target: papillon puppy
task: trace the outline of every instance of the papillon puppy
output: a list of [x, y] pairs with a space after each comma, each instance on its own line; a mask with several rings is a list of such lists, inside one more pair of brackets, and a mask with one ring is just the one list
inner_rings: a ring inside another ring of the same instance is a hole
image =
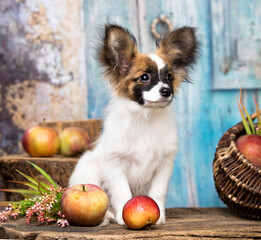
[[90, 183], [98, 185], [105, 190], [109, 197], [110, 205], [104, 220], [105, 225], [110, 220], [114, 220], [123, 226], [122, 211], [126, 202], [137, 195], [148, 195], [156, 201], [160, 209], [160, 217], [157, 224], [165, 224], [165, 204], [169, 181], [172, 174], [175, 155], [177, 151], [178, 139], [175, 119], [171, 103], [181, 83], [188, 80], [188, 69], [196, 62], [198, 46], [194, 27], [183, 27], [175, 30], [158, 42], [156, 52], [148, 54], [142, 54], [138, 52], [135, 38], [128, 30], [116, 25], [105, 25], [102, 42], [98, 51], [98, 58], [101, 64], [105, 69], [105, 74], [110, 82], [112, 93], [112, 98], [108, 105], [102, 133], [97, 142], [93, 151], [86, 152], [79, 160], [69, 180], [69, 186]]

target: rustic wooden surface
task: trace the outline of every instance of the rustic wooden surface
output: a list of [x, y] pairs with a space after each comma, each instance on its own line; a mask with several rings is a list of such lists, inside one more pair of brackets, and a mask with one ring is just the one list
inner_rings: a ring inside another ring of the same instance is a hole
[[[36, 177], [41, 174], [32, 166], [25, 161], [29, 161], [36, 164], [48, 173], [53, 179], [58, 184], [63, 187], [67, 187], [68, 183], [68, 179], [72, 172], [76, 164], [78, 159], [77, 157], [73, 158], [64, 157], [60, 155], [56, 155], [50, 158], [45, 158], [29, 157], [28, 155], [20, 156], [13, 155], [11, 156], [5, 156], [0, 158], [0, 174], [2, 177], [2, 185], [0, 188], [9, 188], [7, 189], [16, 188], [23, 188], [25, 186], [9, 182], [9, 180], [21, 181], [25, 181], [26, 179], [18, 173], [17, 173], [16, 169], [28, 175], [30, 175], [29, 167], [33, 173]], [[10, 201], [14, 201], [21, 200], [22, 198], [21, 194], [11, 193], [5, 193], [5, 199], [3, 200]]]
[[164, 225], [153, 225], [150, 230], [131, 230], [126, 227], [115, 224], [111, 224], [106, 227], [76, 227], [72, 226], [64, 228], [57, 227], [56, 225], [42, 225], [33, 220], [28, 226], [24, 218], [19, 219], [19, 220], [0, 223], [0, 238], [39, 239], [91, 239], [95, 240], [122, 239], [180, 239], [178, 240], [200, 239], [261, 239], [261, 222], [248, 220], [241, 218], [226, 208], [176, 208], [172, 209], [167, 209], [167, 223]]

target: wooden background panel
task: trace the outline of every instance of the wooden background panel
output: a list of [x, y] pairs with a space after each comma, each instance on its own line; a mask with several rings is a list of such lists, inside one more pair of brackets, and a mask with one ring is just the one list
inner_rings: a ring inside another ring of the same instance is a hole
[[137, 20], [137, 16], [136, 1], [126, 1], [110, 0], [106, 1], [100, 0], [89, 0], [84, 2], [84, 14], [85, 26], [86, 48], [86, 64], [87, 74], [88, 96], [88, 117], [91, 118], [103, 117], [104, 109], [110, 97], [108, 92], [108, 82], [104, 78], [102, 74], [102, 70], [99, 65], [95, 58], [96, 56], [96, 49], [100, 43], [100, 37], [99, 33], [103, 32], [102, 31], [103, 24], [115, 23], [126, 27], [129, 29], [137, 36], [138, 32]]
[[[155, 40], [150, 32], [150, 26], [153, 20], [163, 14], [170, 18], [175, 28], [186, 25], [197, 27], [201, 46], [201, 56], [196, 66], [195, 71], [191, 71], [191, 77], [193, 84], [184, 83], [176, 97], [173, 107], [177, 117], [179, 132], [179, 151], [175, 161], [175, 167], [171, 180], [167, 200], [167, 207], [185, 206], [223, 206], [217, 195], [214, 185], [212, 173], [212, 164], [216, 146], [221, 136], [226, 130], [240, 121], [240, 116], [236, 102], [236, 97], [240, 92], [235, 90], [225, 91], [213, 91], [213, 68], [223, 63], [213, 55], [213, 31], [211, 1], [207, 0], [179, 0], [175, 1], [167, 0], [138, 0], [136, 1], [109, 1], [105, 4], [101, 1], [85, 1], [85, 17], [87, 61], [89, 113], [89, 117], [101, 116], [109, 98], [100, 73], [102, 71], [92, 57], [93, 53], [92, 49], [97, 43], [92, 36], [97, 36], [97, 27], [103, 22], [115, 22], [128, 28], [132, 31], [138, 40], [139, 48], [142, 52], [152, 52], [155, 48]], [[254, 93], [260, 104], [260, 91], [254, 90], [243, 91], [245, 105], [250, 112], [254, 112], [254, 103], [252, 99]], [[217, 17], [219, 21], [223, 21], [221, 15]]]
[[[179, 133], [179, 147], [178, 154], [175, 160], [175, 165], [169, 188], [167, 200], [167, 207], [178, 206], [194, 206], [198, 205], [195, 173], [193, 169], [193, 153], [188, 148], [193, 142], [191, 134], [191, 128], [192, 124], [191, 121], [192, 109], [190, 105], [190, 101], [195, 102], [192, 95], [188, 94], [192, 90], [188, 84], [184, 83], [176, 96], [173, 106], [177, 118]], [[192, 20], [197, 17], [197, 13], [189, 11], [187, 7], [189, 3], [188, 1], [153, 1], [147, 0], [146, 3], [147, 15], [146, 17], [148, 26], [157, 17], [164, 13], [170, 20], [175, 28], [186, 25], [193, 26], [197, 26], [197, 22]], [[191, 76], [192, 82], [197, 81], [195, 74]], [[152, 39], [148, 45], [155, 47], [153, 43], [156, 39]], [[194, 9], [192, 5], [190, 9]]]
[[[188, 15], [184, 16], [184, 12], [177, 12], [176, 9], [182, 9], [186, 7], [188, 3], [179, 1], [176, 3], [172, 3], [169, 1], [137, 1], [137, 5], [128, 6], [134, 1], [125, 1], [125, 5], [117, 4], [116, 5], [111, 2], [103, 8], [99, 2], [86, 1], [85, 7], [86, 37], [87, 41], [94, 38], [92, 37], [97, 35], [97, 26], [108, 18], [108, 14], [113, 18], [109, 18], [109, 22], [115, 22], [129, 28], [135, 35], [138, 41], [139, 47], [142, 52], [149, 52], [155, 50], [155, 40], [150, 32], [150, 25], [152, 21], [162, 13], [166, 14], [168, 16], [176, 15], [172, 20], [175, 22], [176, 26], [182, 26], [186, 24], [192, 25], [186, 21]], [[183, 128], [184, 124], [180, 127], [185, 130], [180, 135], [181, 141], [180, 153], [176, 163], [175, 170], [170, 187], [167, 204], [169, 206], [188, 206], [197, 205], [196, 188], [195, 180], [193, 176], [192, 166], [186, 161], [191, 158], [188, 156], [184, 158], [187, 152], [182, 146], [187, 146], [186, 137], [187, 127]], [[88, 100], [89, 104], [89, 117], [102, 116], [102, 113], [109, 98], [104, 87], [104, 82], [101, 81], [102, 76], [97, 76], [97, 69], [99, 69], [96, 62], [92, 59], [90, 59], [90, 52], [94, 46], [90, 47], [87, 45], [86, 49], [87, 53], [87, 70], [89, 94]], [[188, 114], [186, 113], [187, 97], [183, 97], [177, 96], [179, 108], [182, 113], [179, 122], [189, 118]], [[116, 16], [121, 20], [114, 18], [114, 12], [117, 12]], [[131, 16], [129, 10], [130, 8], [134, 9]], [[129, 24], [130, 19], [135, 23]], [[186, 159], [184, 161], [179, 161], [178, 159]], [[99, 11], [94, 10], [99, 7]], [[138, 34], [135, 26], [139, 30]]]
[[213, 80], [213, 89], [237, 89], [241, 88], [250, 89], [261, 89], [261, 57], [260, 53], [261, 47], [261, 36], [260, 32], [261, 12], [261, 2], [253, 0], [245, 1], [230, 0], [218, 1], [211, 1], [211, 6], [213, 49], [213, 55], [217, 64], [213, 66], [214, 77]]
[[[221, 136], [226, 130], [240, 121], [240, 116], [237, 108], [236, 97], [239, 93], [238, 91], [212, 91], [213, 71], [213, 66], [220, 64], [212, 54], [212, 42], [211, 5], [209, 0], [181, 0], [173, 1], [169, 0], [165, 1], [151, 0], [139, 0], [135, 1], [124, 1], [123, 5], [121, 1], [110, 1], [105, 6], [99, 1], [85, 1], [85, 17], [87, 33], [86, 37], [88, 42], [91, 39], [100, 23], [104, 21], [115, 22], [120, 24], [130, 29], [137, 38], [141, 52], [152, 52], [155, 48], [155, 40], [150, 32], [150, 25], [153, 20], [161, 14], [164, 14], [171, 19], [174, 27], [178, 27], [186, 25], [198, 27], [198, 36], [201, 43], [201, 56], [195, 69], [195, 71], [191, 71], [191, 77], [193, 84], [184, 83], [176, 97], [173, 107], [177, 117], [179, 132], [179, 150], [175, 162], [175, 166], [169, 188], [167, 199], [167, 207], [185, 206], [223, 206], [217, 195], [214, 185], [212, 173], [212, 163], [214, 156], [216, 146]], [[99, 69], [97, 63], [90, 59], [90, 50], [87, 46], [87, 68], [89, 93], [89, 117], [101, 116], [105, 106], [109, 98], [104, 87], [104, 83], [101, 76], [96, 73]], [[243, 91], [246, 105], [250, 112], [254, 112], [254, 105], [251, 94], [255, 94], [257, 98], [261, 95], [259, 91]], [[90, 15], [94, 12], [94, 16]]]

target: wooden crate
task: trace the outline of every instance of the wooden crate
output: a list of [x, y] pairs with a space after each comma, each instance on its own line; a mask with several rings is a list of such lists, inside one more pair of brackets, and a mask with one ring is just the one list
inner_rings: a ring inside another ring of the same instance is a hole
[[[102, 123], [103, 123], [102, 119], [87, 119], [89, 120], [72, 121], [52, 122], [45, 122], [45, 124], [46, 126], [54, 128], [58, 133], [58, 134], [64, 129], [68, 127], [79, 127], [83, 129], [89, 134], [90, 140], [90, 144], [88, 150], [92, 149], [95, 143], [95, 142], [101, 133], [102, 131]], [[43, 125], [43, 123], [38, 123], [41, 125]]]
[[[26, 161], [29, 161], [36, 164], [48, 173], [53, 179], [56, 183], [63, 187], [68, 187], [68, 180], [79, 158], [72, 158], [64, 157], [60, 155], [56, 155], [53, 157], [44, 158], [15, 155], [11, 156], [5, 156], [0, 158], [0, 174], [2, 177], [2, 184], [1, 188], [6, 188], [10, 189], [17, 188], [25, 188], [23, 185], [10, 182], [8, 180], [17, 181], [28, 181], [24, 177], [17, 173], [16, 169], [28, 175], [30, 175], [29, 167], [31, 169], [35, 177], [40, 178], [41, 174], [32, 166]], [[3, 201], [18, 201], [23, 199], [22, 195], [15, 193], [4, 193], [4, 199], [0, 199]]]
[[[36, 164], [48, 173], [53, 179], [58, 184], [63, 187], [68, 187], [68, 180], [80, 156], [80, 154], [74, 157], [65, 157], [58, 154], [52, 157], [31, 157], [26, 154], [19, 155], [4, 156], [0, 158], [0, 173], [2, 185], [0, 188], [6, 188], [10, 189], [15, 188], [26, 188], [22, 185], [13, 183], [8, 181], [25, 181], [26, 179], [18, 173], [17, 173], [16, 169], [28, 175], [30, 175], [29, 167], [33, 173], [36, 177], [40, 177], [40, 173], [29, 164], [26, 162], [29, 161]], [[97, 139], [101, 133], [102, 129], [102, 119], [93, 119], [89, 120], [76, 121], [58, 122], [46, 122], [45, 125], [54, 128], [59, 134], [64, 128], [72, 126], [82, 128], [88, 132], [90, 139], [90, 145], [88, 150], [91, 150], [94, 146]], [[19, 194], [13, 193], [4, 193], [4, 197], [0, 201], [16, 201], [24, 198]]]

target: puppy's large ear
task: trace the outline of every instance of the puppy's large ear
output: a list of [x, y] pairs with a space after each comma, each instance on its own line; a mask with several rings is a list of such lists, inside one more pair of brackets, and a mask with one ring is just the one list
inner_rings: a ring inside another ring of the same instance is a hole
[[197, 58], [198, 54], [198, 42], [196, 38], [196, 32], [195, 28], [189, 27], [183, 27], [178, 29], [177, 29], [170, 33], [167, 37], [163, 38], [159, 45], [159, 49], [160, 51], [166, 58], [169, 63], [177, 67], [183, 67], [192, 66], [195, 62]]
[[109, 75], [116, 78], [122, 76], [126, 75], [130, 68], [132, 63], [132, 59], [134, 58], [137, 53], [136, 40], [134, 36], [127, 30], [117, 25], [106, 25], [104, 31], [103, 42], [100, 47], [98, 51], [98, 56], [101, 63], [105, 68], [105, 72]]

